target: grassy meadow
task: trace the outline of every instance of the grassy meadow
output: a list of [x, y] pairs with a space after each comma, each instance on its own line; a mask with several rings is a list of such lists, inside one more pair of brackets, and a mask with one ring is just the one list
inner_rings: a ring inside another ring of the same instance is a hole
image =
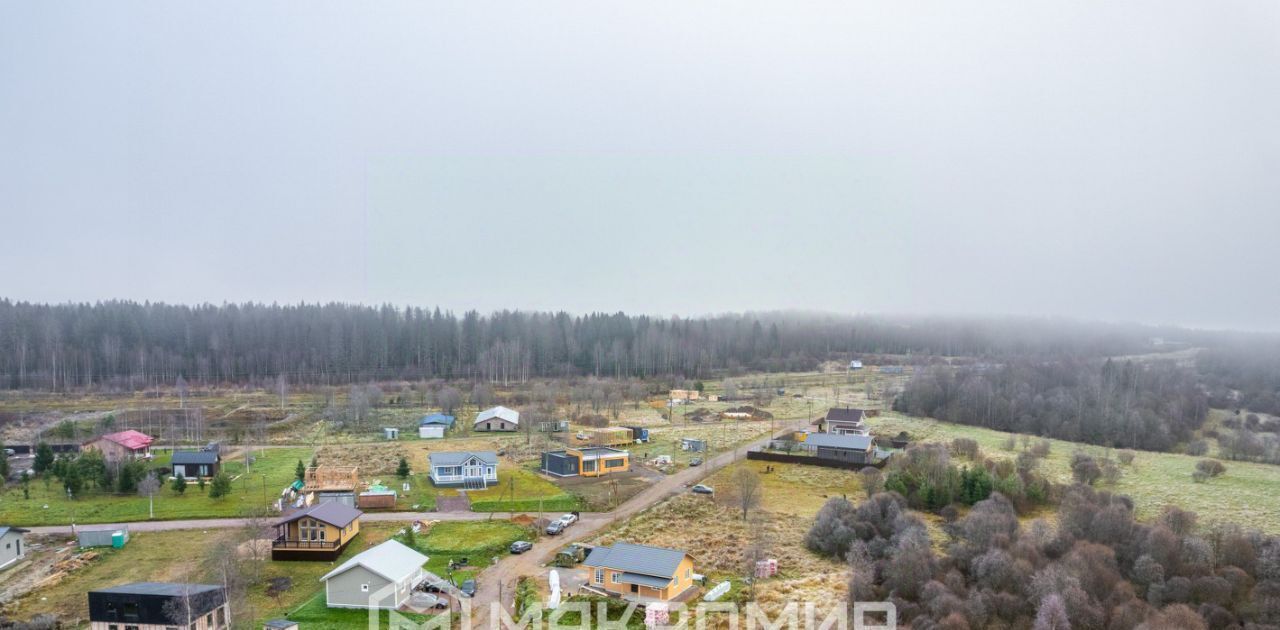
[[[1191, 474], [1201, 457], [1179, 454], [1137, 451], [1132, 465], [1122, 466], [1123, 476], [1113, 487], [1098, 481], [1097, 487], [1130, 496], [1134, 500], [1138, 519], [1150, 519], [1158, 515], [1166, 505], [1175, 505], [1197, 512], [1203, 524], [1218, 522], [1232, 523], [1274, 534], [1280, 533], [1280, 467], [1261, 463], [1225, 461], [1226, 473], [1205, 483], [1194, 483]], [[1017, 452], [1002, 449], [1009, 433], [890, 413], [870, 420], [871, 429], [877, 436], [890, 437], [905, 429], [916, 442], [947, 442], [958, 437], [972, 438], [980, 444], [984, 456], [997, 459], [1015, 457]], [[1103, 447], [1050, 439], [1052, 446], [1050, 455], [1042, 462], [1041, 471], [1056, 482], [1071, 483], [1070, 458], [1076, 450], [1103, 456], [1108, 450]]]

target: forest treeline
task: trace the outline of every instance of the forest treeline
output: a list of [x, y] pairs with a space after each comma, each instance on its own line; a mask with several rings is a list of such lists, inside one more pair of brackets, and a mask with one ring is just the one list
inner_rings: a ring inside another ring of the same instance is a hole
[[947, 421], [1005, 431], [1052, 437], [1064, 440], [1159, 451], [1163, 451], [1189, 439], [1205, 420], [1209, 400], [1194, 371], [1167, 361], [1148, 362], [1077, 359], [1046, 361], [1018, 359], [984, 369], [932, 367], [915, 376], [896, 400], [895, 409], [909, 414], [935, 417]]
[[97, 386], [137, 389], [182, 378], [194, 383], [245, 383], [286, 376], [291, 382], [330, 384], [385, 379], [451, 378], [514, 382], [530, 378], [578, 375], [648, 377], [669, 375], [700, 379], [717, 372], [805, 370], [823, 362], [870, 354], [989, 357], [1034, 356], [1099, 356], [1146, 351], [1153, 328], [1030, 319], [887, 318], [789, 313], [730, 314], [695, 318], [661, 318], [639, 315], [503, 311], [487, 315], [473, 311], [457, 314], [436, 309], [340, 304], [238, 304], [190, 306], [123, 301], [52, 305], [0, 300], [0, 387], [56, 389]]

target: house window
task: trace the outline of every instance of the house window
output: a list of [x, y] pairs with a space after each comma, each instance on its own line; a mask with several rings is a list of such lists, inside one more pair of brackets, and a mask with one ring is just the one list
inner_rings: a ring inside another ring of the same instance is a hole
[[597, 568], [595, 572], [594, 579], [595, 583], [600, 584], [604, 583], [604, 568]]
[[108, 630], [119, 630], [119, 628], [117, 624], [109, 624], [108, 626]]
[[617, 583], [620, 581], [621, 573], [617, 572], [613, 572], [611, 576], [611, 581], [615, 583]]
[[325, 529], [324, 525], [317, 521], [309, 518], [301, 520], [299, 526], [302, 541], [325, 541]]
[[363, 592], [367, 593], [369, 590], [369, 584], [361, 584], [361, 592]]
[[207, 629], [208, 628], [213, 628], [213, 623], [214, 617], [212, 613], [208, 613], [205, 619]]
[[126, 602], [123, 607], [123, 614], [125, 619], [130, 621], [139, 619], [139, 605], [135, 602]]
[[490, 474], [490, 475], [494, 474], [494, 468], [492, 467], [487, 467], [486, 470], [486, 474]]

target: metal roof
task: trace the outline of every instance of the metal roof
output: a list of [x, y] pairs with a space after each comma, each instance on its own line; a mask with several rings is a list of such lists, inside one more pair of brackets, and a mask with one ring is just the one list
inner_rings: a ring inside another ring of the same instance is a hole
[[668, 580], [674, 576], [680, 564], [687, 555], [684, 551], [620, 542], [610, 547], [601, 546], [594, 548], [583, 564], [591, 566], [598, 566], [637, 574], [667, 578]]
[[670, 582], [672, 578], [664, 578], [651, 576], [630, 572], [624, 572], [619, 577], [618, 582], [629, 584], [634, 584], [656, 588], [665, 588]]
[[172, 456], [171, 464], [179, 464], [183, 465], [192, 464], [216, 464], [220, 458], [216, 452], [208, 451], [175, 451]]
[[152, 437], [135, 430], [126, 430], [118, 432], [104, 435], [99, 439], [104, 439], [121, 445], [131, 450], [138, 450], [148, 447], [153, 441]]
[[295, 521], [304, 517], [309, 517], [329, 524], [339, 528], [344, 528], [362, 515], [361, 511], [337, 501], [327, 501], [313, 505], [280, 520], [275, 524], [279, 525]]
[[809, 433], [803, 444], [814, 447], [836, 448], [865, 451], [873, 447], [873, 438], [868, 435], [857, 435], [822, 433]]
[[210, 584], [196, 584], [157, 582], [136, 582], [101, 589], [97, 589], [91, 592], [104, 593], [145, 595], [178, 596], [186, 596], [213, 591], [221, 591], [223, 586]]
[[4, 526], [0, 528], [0, 538], [11, 531], [17, 533], [28, 533], [30, 530], [16, 527]]
[[845, 408], [830, 408], [825, 417], [827, 421], [846, 422], [861, 422], [865, 416], [865, 411], [861, 409]]
[[413, 549], [395, 540], [390, 540], [358, 554], [321, 578], [321, 581], [325, 581], [356, 566], [360, 566], [392, 582], [397, 583], [413, 575], [425, 565], [429, 558]]
[[495, 465], [499, 462], [496, 453], [492, 451], [454, 451], [452, 452], [434, 452], [429, 454], [429, 462], [431, 466], [454, 466], [462, 464], [472, 457], [474, 457], [484, 464], [490, 464]]
[[496, 406], [478, 413], [474, 422], [476, 424], [484, 421], [496, 418], [515, 424], [519, 424], [519, 412], [515, 410], [502, 406]]
[[455, 416], [438, 413], [427, 415], [420, 419], [420, 426], [431, 425], [437, 425], [452, 426], [455, 421]]

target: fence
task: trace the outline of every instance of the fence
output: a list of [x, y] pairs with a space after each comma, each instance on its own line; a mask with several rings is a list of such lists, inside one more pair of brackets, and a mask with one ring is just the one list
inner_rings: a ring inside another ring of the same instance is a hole
[[755, 450], [747, 451], [747, 459], [751, 460], [810, 465], [831, 468], [849, 470], [860, 470], [867, 467], [882, 468], [885, 464], [884, 460], [874, 464], [866, 464], [821, 458], [814, 456], [786, 454]]

